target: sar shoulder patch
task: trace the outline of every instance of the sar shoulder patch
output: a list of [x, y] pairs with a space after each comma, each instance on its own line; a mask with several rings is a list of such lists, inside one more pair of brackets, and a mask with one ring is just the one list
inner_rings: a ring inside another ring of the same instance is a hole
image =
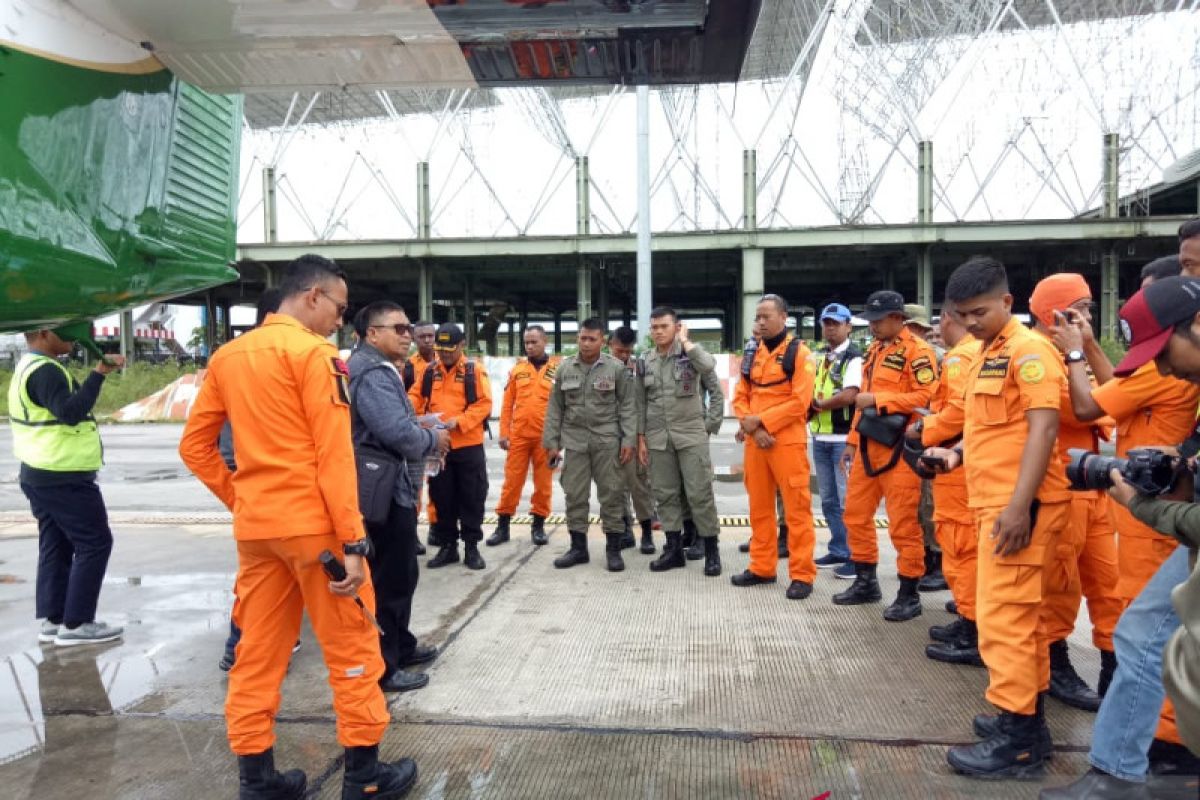
[[926, 366], [919, 368], [915, 371], [915, 379], [919, 385], [927, 385], [935, 380], [935, 373], [931, 367]]
[[343, 405], [350, 405], [349, 385], [350, 375], [347, 365], [340, 357], [330, 357], [330, 369], [334, 381], [335, 387], [334, 401]]
[[1041, 382], [1045, 378], [1046, 372], [1045, 367], [1040, 358], [1023, 361], [1018, 370], [1018, 374], [1021, 381], [1028, 384], [1036, 384]]

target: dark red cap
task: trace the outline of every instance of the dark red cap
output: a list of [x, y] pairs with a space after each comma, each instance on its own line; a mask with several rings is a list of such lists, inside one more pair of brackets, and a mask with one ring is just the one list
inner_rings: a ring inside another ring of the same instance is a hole
[[1200, 279], [1179, 276], [1157, 280], [1133, 296], [1122, 308], [1120, 314], [1120, 329], [1122, 338], [1129, 350], [1114, 371], [1118, 377], [1131, 374], [1156, 357], [1162, 352], [1176, 325], [1200, 313]]

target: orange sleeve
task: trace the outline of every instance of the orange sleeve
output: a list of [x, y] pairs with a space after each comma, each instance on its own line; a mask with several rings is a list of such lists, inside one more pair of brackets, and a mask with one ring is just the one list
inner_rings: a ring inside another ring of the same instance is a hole
[[1092, 398], [1108, 416], [1118, 421], [1128, 418], [1145, 406], [1162, 390], [1162, 382], [1154, 362], [1150, 362], [1131, 375], [1114, 379], [1092, 390]]
[[457, 422], [457, 428], [459, 432], [466, 434], [482, 427], [490, 416], [492, 409], [492, 397], [488, 375], [482, 364], [476, 363], [474, 371], [478, 389], [476, 402], [467, 407], [461, 414], [454, 418]]
[[502, 400], [499, 433], [500, 439], [509, 438], [513, 420], [516, 395], [516, 382], [515, 377], [518, 367], [514, 367], [509, 373]]
[[214, 357], [214, 363], [207, 371], [186, 423], [179, 446], [179, 453], [183, 462], [210, 491], [225, 505], [232, 510], [235, 496], [232, 480], [233, 475], [221, 455], [216, 441], [227, 418], [226, 411], [217, 386], [216, 367], [220, 362]]
[[[905, 369], [910, 375], [912, 388], [908, 391], [888, 391], [874, 392], [876, 406], [880, 415], [895, 414], [912, 414], [916, 409], [928, 407], [936, 385], [937, 373], [936, 357], [931, 348], [919, 348], [910, 353]], [[929, 378], [922, 383], [926, 369]], [[920, 360], [925, 359], [926, 364]]]
[[[408, 389], [407, 394], [417, 416], [424, 415], [428, 412], [424, 399], [421, 394], [421, 387], [424, 381], [424, 370], [415, 372], [415, 378], [412, 386]], [[427, 365], [425, 369], [431, 368]]]
[[337, 383], [342, 380], [335, 367], [337, 353], [332, 345], [313, 347], [296, 358], [302, 358], [300, 381], [301, 399], [304, 415], [315, 445], [318, 487], [338, 538], [345, 542], [358, 540], [366, 536], [358, 500], [356, 465], [352, 443], [349, 405], [341, 397]]
[[1047, 409], [1059, 411], [1067, 380], [1065, 368], [1058, 353], [1047, 343], [1033, 341], [1013, 354], [1015, 381], [1019, 393], [1022, 410]]
[[741, 419], [747, 416], [751, 415], [750, 400], [750, 393], [748, 382], [743, 374], [739, 372], [738, 374], [732, 402], [732, 408], [735, 418]]
[[791, 394], [783, 401], [764, 410], [761, 415], [761, 420], [768, 433], [774, 434], [791, 425], [807, 425], [807, 414], [812, 402], [815, 380], [815, 369], [808, 349], [802, 346], [797, 349], [795, 367], [791, 381]]

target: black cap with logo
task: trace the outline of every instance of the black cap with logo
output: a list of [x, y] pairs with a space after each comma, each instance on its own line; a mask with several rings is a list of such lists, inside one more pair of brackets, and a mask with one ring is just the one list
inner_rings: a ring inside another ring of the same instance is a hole
[[905, 317], [905, 305], [903, 296], [897, 292], [889, 290], [883, 290], [872, 293], [868, 298], [864, 310], [857, 316], [868, 321], [875, 321], [886, 317], [891, 314], [898, 314]]
[[436, 350], [443, 350], [450, 351], [455, 349], [465, 338], [463, 331], [457, 324], [448, 322], [440, 325], [436, 334], [434, 346]]

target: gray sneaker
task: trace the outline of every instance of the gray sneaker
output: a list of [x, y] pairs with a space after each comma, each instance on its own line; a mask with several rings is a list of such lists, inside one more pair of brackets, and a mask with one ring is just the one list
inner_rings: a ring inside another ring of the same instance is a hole
[[38, 637], [38, 641], [42, 643], [53, 643], [55, 640], [59, 631], [59, 625], [54, 624], [44, 619], [41, 623]]
[[110, 626], [103, 622], [97, 621], [82, 624], [74, 629], [69, 629], [64, 626], [60, 628], [53, 642], [59, 646], [74, 646], [109, 642], [120, 638], [123, 634], [123, 628]]

